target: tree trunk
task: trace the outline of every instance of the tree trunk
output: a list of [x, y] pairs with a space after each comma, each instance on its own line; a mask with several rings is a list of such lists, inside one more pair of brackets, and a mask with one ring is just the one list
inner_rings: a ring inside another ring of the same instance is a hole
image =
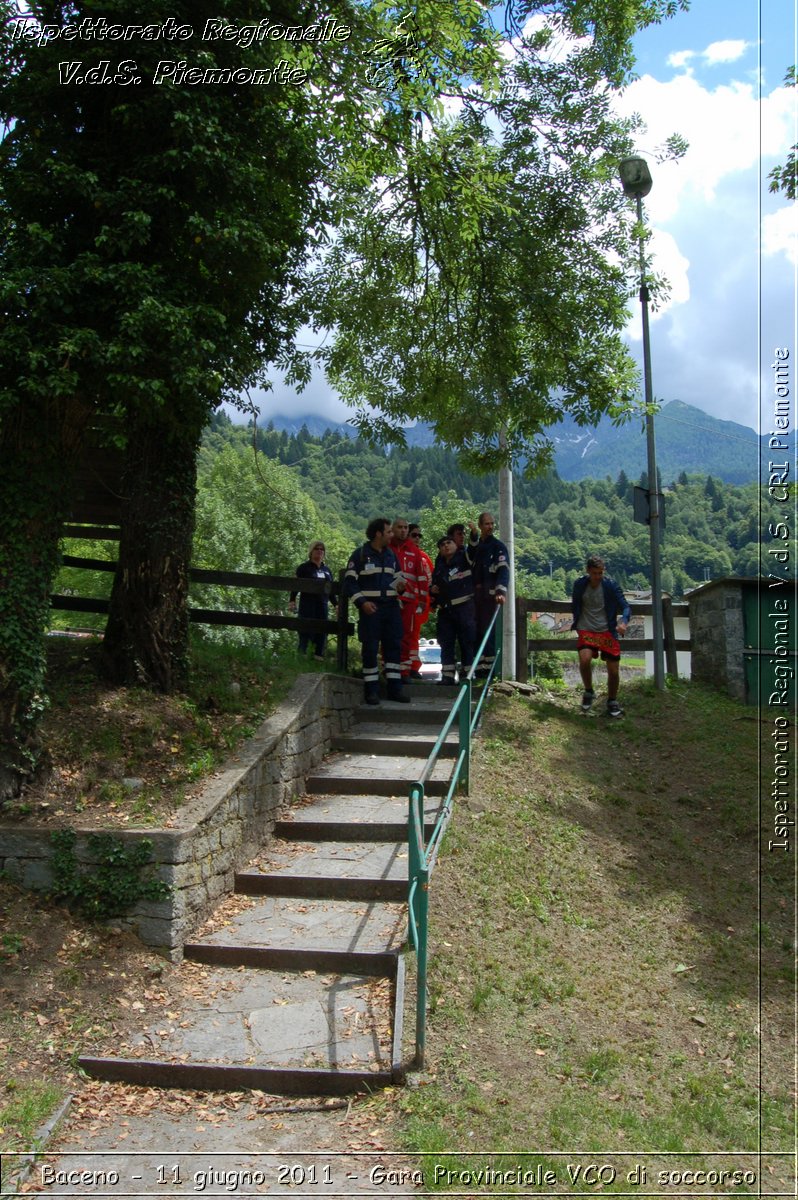
[[18, 794], [24, 781], [33, 777], [43, 760], [38, 724], [45, 707], [45, 635], [49, 622], [51, 589], [59, 558], [59, 543], [63, 522], [69, 511], [74, 453], [85, 422], [58, 424], [63, 412], [36, 415], [31, 404], [23, 410], [5, 415], [0, 433], [0, 559], [0, 803]]
[[168, 693], [184, 683], [187, 676], [188, 631], [188, 578], [194, 518], [197, 442], [185, 431], [153, 423], [136, 426], [129, 432], [123, 488], [122, 522], [119, 552], [101, 658], [103, 675], [119, 685], [138, 684]]

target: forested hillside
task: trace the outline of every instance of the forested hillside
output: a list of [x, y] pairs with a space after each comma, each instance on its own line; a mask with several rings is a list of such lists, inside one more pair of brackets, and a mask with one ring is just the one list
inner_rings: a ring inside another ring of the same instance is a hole
[[[235, 507], [246, 524], [253, 509], [248, 480], [263, 470], [262, 491], [278, 488], [266, 505], [275, 531], [269, 539], [259, 532], [257, 557], [268, 555], [269, 570], [281, 569], [290, 546], [298, 563], [306, 554], [306, 542], [318, 533], [326, 538], [332, 566], [341, 567], [350, 547], [361, 539], [367, 520], [376, 515], [406, 515], [421, 522], [428, 551], [447, 524], [459, 516], [475, 516], [483, 507], [499, 508], [496, 476], [477, 477], [463, 471], [454, 455], [439, 448], [415, 448], [387, 453], [333, 431], [315, 438], [304, 429], [293, 435], [270, 428], [254, 431], [234, 425], [221, 414], [206, 433], [201, 459], [201, 510], [205, 522], [221, 494]], [[516, 476], [514, 485], [516, 552], [522, 588], [567, 595], [588, 551], [603, 553], [613, 575], [631, 590], [648, 586], [649, 529], [632, 520], [632, 489], [639, 479], [630, 479], [621, 471], [616, 477], [565, 482], [552, 472], [532, 480]], [[677, 478], [661, 480], [666, 492], [666, 528], [662, 554], [664, 587], [675, 595], [705, 580], [730, 574], [755, 575], [759, 567], [759, 544], [769, 539], [768, 529], [760, 530], [757, 485], [727, 485], [710, 476], [680, 474]], [[209, 528], [199, 536], [195, 553], [213, 557], [225, 540]], [[281, 500], [294, 508], [293, 518], [285, 514], [275, 521], [275, 509]]]
[[[436, 540], [451, 522], [476, 517], [484, 507], [498, 512], [497, 476], [475, 476], [463, 471], [453, 454], [436, 447], [386, 452], [334, 431], [313, 437], [304, 428], [295, 434], [235, 426], [221, 413], [205, 432], [200, 453], [193, 566], [291, 576], [317, 537], [325, 539], [328, 562], [337, 574], [373, 516], [406, 516], [421, 523], [425, 547], [434, 557]], [[649, 528], [632, 521], [632, 492], [637, 480], [621, 471], [614, 477], [566, 482], [553, 472], [531, 479], [515, 476], [514, 487], [517, 586], [520, 594], [566, 599], [589, 551], [602, 553], [613, 576], [629, 591], [648, 588]], [[707, 476], [681, 473], [675, 480], [664, 479], [666, 526], [662, 554], [663, 588], [677, 596], [699, 583], [731, 574], [754, 576], [759, 570], [760, 538], [765, 551], [786, 548], [767, 526], [760, 528], [758, 485], [735, 486]], [[284, 607], [286, 596], [207, 585], [192, 585], [191, 601], [195, 606], [258, 611]], [[109, 596], [111, 575], [66, 567], [60, 571], [54, 590], [84, 596]], [[277, 650], [280, 634], [203, 625], [201, 636], [210, 640], [257, 642]], [[64, 543], [65, 552], [79, 556], [115, 559], [119, 546], [71, 540]], [[105, 618], [84, 614], [80, 622], [102, 628]], [[55, 624], [74, 623], [74, 615], [54, 614]], [[775, 558], [767, 557], [765, 570], [774, 569]], [[796, 562], [794, 547], [789, 547], [788, 563]]]
[[[656, 417], [657, 459], [663, 479], [675, 478], [680, 472], [710, 474], [716, 479], [735, 484], [751, 483], [757, 481], [759, 452], [767, 453], [767, 434], [759, 439], [753, 429], [733, 421], [718, 419], [690, 404], [674, 400], [663, 404]], [[616, 475], [621, 470], [635, 479], [647, 464], [643, 419], [640, 415], [619, 426], [606, 415], [593, 426], [581, 426], [567, 413], [560, 423], [547, 430], [554, 447], [553, 465], [561, 479], [570, 481]], [[312, 435], [320, 437], [329, 429], [348, 437], [356, 436], [351, 426], [302, 412], [274, 415], [273, 427], [290, 435], [299, 433], [304, 424]], [[429, 425], [419, 423], [405, 429], [408, 446], [428, 448], [434, 445], [434, 433]]]

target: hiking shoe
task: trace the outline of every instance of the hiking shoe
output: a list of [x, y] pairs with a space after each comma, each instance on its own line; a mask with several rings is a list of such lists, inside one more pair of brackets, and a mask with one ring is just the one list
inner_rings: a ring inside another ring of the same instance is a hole
[[596, 694], [592, 691], [585, 691], [582, 698], [581, 706], [582, 712], [588, 712], [591, 708]]
[[624, 711], [617, 700], [609, 700], [607, 704], [607, 715], [610, 717], [620, 717], [624, 715]]
[[389, 701], [401, 703], [411, 703], [411, 698], [403, 692], [392, 693], [388, 692], [387, 698]]

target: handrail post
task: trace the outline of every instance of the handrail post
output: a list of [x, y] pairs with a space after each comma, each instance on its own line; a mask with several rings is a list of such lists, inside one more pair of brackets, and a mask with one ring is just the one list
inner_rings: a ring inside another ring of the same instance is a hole
[[418, 944], [416, 949], [417, 967], [416, 1024], [416, 1043], [415, 1066], [418, 1070], [423, 1069], [425, 1059], [427, 991], [428, 925], [429, 897], [429, 871], [424, 867], [419, 873], [416, 894], [416, 914], [418, 934]]
[[468, 678], [461, 682], [461, 691], [465, 692], [465, 696], [461, 701], [458, 717], [459, 729], [459, 749], [462, 756], [462, 764], [460, 776], [460, 788], [467, 795], [470, 790], [471, 721], [472, 691], [472, 680]]
[[495, 663], [495, 679], [501, 679], [503, 674], [504, 621], [497, 618], [495, 629], [495, 644], [496, 648]]
[[426, 1036], [428, 916], [429, 898], [429, 871], [426, 864], [423, 841], [424, 821], [424, 788], [422, 783], [415, 783], [410, 787], [408, 814], [408, 888], [409, 902], [412, 908], [410, 924], [411, 943], [415, 929], [415, 946], [417, 970], [416, 1021], [416, 1046], [415, 1065], [417, 1069], [423, 1068]]

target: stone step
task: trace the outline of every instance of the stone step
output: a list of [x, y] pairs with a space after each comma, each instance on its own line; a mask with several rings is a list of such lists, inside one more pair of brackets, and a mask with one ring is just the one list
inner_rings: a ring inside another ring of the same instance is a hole
[[184, 969], [193, 971], [196, 983], [192, 997], [177, 1011], [162, 1013], [127, 1045], [115, 1045], [107, 1057], [82, 1057], [78, 1065], [93, 1077], [148, 1086], [225, 1090], [256, 1088], [272, 1094], [316, 1095], [343, 1094], [363, 1088], [386, 1086], [397, 1077], [394, 1067], [394, 979], [309, 970], [297, 971], [243, 968], [234, 970], [187, 962]]
[[[197, 972], [178, 1010], [159, 1010], [145, 1031], [126, 1045], [110, 1045], [107, 1057], [82, 1057], [78, 1065], [93, 1077], [153, 1087], [192, 1088], [203, 1091], [252, 1089], [287, 1095], [343, 1095], [404, 1082], [401, 1058], [404, 970], [401, 952], [407, 937], [408, 859], [408, 791], [423, 772], [458, 689], [417, 682], [406, 688], [410, 704], [387, 701], [355, 710], [353, 727], [334, 741], [334, 752], [306, 780], [306, 795], [277, 821], [273, 840], [248, 869], [235, 874], [236, 894], [223, 903], [194, 941], [185, 945], [185, 970]], [[454, 727], [425, 786], [424, 814], [425, 836], [431, 835], [450, 782], [460, 738]]]
[[273, 896], [257, 897], [238, 897], [230, 899], [198, 932], [196, 941], [204, 945], [229, 945], [293, 949], [298, 948], [369, 954], [396, 953], [405, 943], [407, 914], [402, 903], [358, 903], [346, 900], [314, 901]]
[[[385, 725], [371, 723], [357, 727], [351, 732], [332, 738], [331, 750], [347, 753], [362, 753], [378, 756], [383, 755], [428, 758], [435, 746], [437, 738], [431, 726], [425, 736], [423, 726], [401, 727], [401, 731], [391, 729]], [[456, 732], [448, 735], [439, 752], [441, 757], [451, 757], [457, 755], [459, 740]]]
[[195, 942], [184, 944], [184, 956], [189, 961], [211, 965], [238, 968], [243, 967], [300, 972], [347, 974], [365, 977], [380, 977], [393, 978], [396, 973], [396, 959], [398, 951], [388, 952], [367, 952], [293, 947], [255, 946], [216, 942]]
[[403, 1084], [404, 1070], [399, 1062], [392, 1068], [378, 1064], [364, 1068], [354, 1065], [349, 1068], [260, 1067], [253, 1065], [93, 1057], [79, 1056], [77, 1065], [90, 1078], [142, 1087], [210, 1092], [233, 1092], [255, 1090], [267, 1094], [305, 1097], [350, 1095]]
[[[383, 796], [365, 793], [354, 794], [321, 793], [303, 798], [280, 816], [274, 826], [273, 834], [275, 838], [289, 841], [406, 842], [408, 835], [408, 816], [409, 802], [406, 796]], [[440, 797], [425, 795], [424, 811], [425, 819], [425, 837], [430, 836], [441, 808]]]
[[405, 843], [317, 842], [304, 844], [294, 843], [272, 844], [266, 854], [260, 856], [256, 868], [235, 874], [236, 892], [248, 895], [260, 895], [398, 901], [406, 900], [408, 890], [408, 855]]
[[[382, 822], [370, 822], [367, 827], [360, 823], [304, 820], [293, 822], [277, 822], [274, 828], [274, 835], [282, 840], [315, 842], [333, 839], [340, 842], [367, 841], [374, 843], [392, 843], [406, 841], [408, 833], [408, 821]], [[424, 835], [426, 841], [434, 831], [435, 822], [431, 820], [424, 823]]]
[[427, 725], [435, 725], [440, 730], [450, 711], [455, 689], [451, 697], [440, 695], [449, 689], [438, 688], [434, 695], [415, 695], [415, 688], [410, 693], [412, 702], [406, 705], [384, 702], [377, 706], [361, 705], [354, 709], [353, 731], [362, 723], [378, 722], [401, 725], [417, 723]]
[[303, 876], [284, 874], [268, 874], [260, 872], [244, 871], [235, 874], [235, 890], [239, 895], [260, 896], [274, 896], [312, 899], [400, 902], [406, 902], [408, 894], [408, 882], [406, 878], [350, 877], [343, 878], [314, 875]]
[[[340, 755], [323, 762], [306, 779], [306, 791], [310, 794], [333, 793], [392, 795], [408, 795], [411, 784], [420, 777], [426, 766], [426, 758], [406, 757], [399, 755], [377, 757], [359, 753]], [[451, 759], [437, 762], [430, 777], [425, 784], [425, 792], [429, 795], [445, 795], [453, 772]]]

